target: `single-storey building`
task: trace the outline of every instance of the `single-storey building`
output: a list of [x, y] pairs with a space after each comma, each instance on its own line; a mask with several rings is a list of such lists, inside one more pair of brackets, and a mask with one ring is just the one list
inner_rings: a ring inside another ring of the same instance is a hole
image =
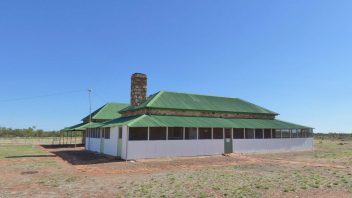
[[276, 119], [277, 113], [246, 101], [236, 98], [223, 97], [161, 91], [146, 97], [147, 89], [147, 78], [145, 74], [136, 73], [132, 75], [131, 84], [131, 104], [119, 111], [120, 117], [86, 127], [86, 150], [92, 151], [119, 157], [126, 160], [135, 159], [182, 156], [210, 155], [228, 153], [272, 152], [285, 151], [312, 150], [313, 146], [313, 128]]

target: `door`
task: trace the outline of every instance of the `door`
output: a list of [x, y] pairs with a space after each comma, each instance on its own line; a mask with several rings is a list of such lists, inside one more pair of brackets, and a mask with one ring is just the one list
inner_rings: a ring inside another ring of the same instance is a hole
[[233, 151], [232, 136], [232, 129], [225, 129], [224, 132], [225, 137], [224, 140], [224, 153], [232, 153]]
[[117, 156], [120, 157], [121, 157], [122, 145], [122, 127], [119, 127], [118, 129], [118, 133], [117, 148]]

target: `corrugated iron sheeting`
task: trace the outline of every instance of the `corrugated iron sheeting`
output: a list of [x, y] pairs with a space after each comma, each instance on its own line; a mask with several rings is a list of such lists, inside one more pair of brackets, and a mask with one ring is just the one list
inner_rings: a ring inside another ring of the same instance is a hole
[[120, 112], [145, 108], [154, 108], [169, 109], [186, 110], [210, 111], [217, 112], [225, 112], [248, 113], [277, 114], [277, 113], [259, 106], [237, 98], [232, 98], [212, 96], [192, 94], [161, 91], [152, 95], [143, 103], [141, 105], [136, 107], [130, 106]]
[[288, 129], [311, 128], [304, 126], [295, 124], [278, 120], [251, 119], [231, 119], [219, 118], [197, 117], [168, 116], [143, 115], [142, 116], [126, 118], [120, 118], [110, 122], [110, 123], [101, 127], [108, 127], [122, 125], [127, 125], [130, 127], [155, 127], [159, 126], [178, 127], [209, 127], [232, 128], [265, 128], [284, 129]]

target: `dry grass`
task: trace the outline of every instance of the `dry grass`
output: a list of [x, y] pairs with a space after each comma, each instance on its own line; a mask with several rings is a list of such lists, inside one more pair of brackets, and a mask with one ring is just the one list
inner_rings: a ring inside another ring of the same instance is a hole
[[[136, 162], [119, 162], [113, 161], [99, 164], [73, 165], [39, 147], [25, 146], [0, 146], [0, 197], [129, 197], [297, 197], [352, 197], [352, 141], [330, 140], [316, 141], [315, 151], [311, 152], [282, 153], [274, 154], [264, 154], [224, 157], [210, 157], [154, 161]], [[140, 170], [135, 172], [131, 172], [127, 170]]]

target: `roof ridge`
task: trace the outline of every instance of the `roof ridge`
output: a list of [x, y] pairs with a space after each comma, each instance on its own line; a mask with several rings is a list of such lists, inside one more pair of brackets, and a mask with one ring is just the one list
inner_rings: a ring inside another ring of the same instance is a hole
[[241, 98], [234, 97], [230, 97], [220, 96], [212, 95], [200, 94], [190, 93], [184, 92], [168, 91], [161, 91], [159, 92], [169, 93], [184, 94], [190, 95], [201, 96], [214, 97], [219, 98], [234, 99], [239, 99]]
[[128, 105], [130, 103], [117, 102], [108, 102], [104, 105], [111, 104], [117, 104]]
[[[101, 106], [97, 109], [82, 119], [83, 120], [87, 119], [91, 116], [92, 119], [99, 119], [101, 118], [96, 118], [100, 116], [107, 117], [103, 115], [108, 115], [107, 113], [107, 112], [112, 111], [109, 109], [121, 109], [121, 107], [128, 106], [128, 104], [127, 103], [109, 102]], [[115, 117], [110, 112], [110, 118], [111, 116]], [[117, 114], [118, 114], [118, 110], [116, 113]], [[113, 113], [114, 115], [115, 113], [115, 112]]]
[[160, 91], [154, 94], [153, 95], [152, 99], [146, 104], [146, 107], [150, 107], [155, 101], [157, 99], [164, 93], [166, 92], [164, 91]]
[[147, 115], [144, 114], [138, 117], [136, 117], [136, 119], [127, 124], [128, 126], [132, 126], [130, 125], [141, 119], [142, 118], [146, 117]]
[[95, 116], [96, 118], [98, 114], [99, 115], [103, 110], [107, 108], [107, 106], [111, 104], [112, 103], [108, 103], [104, 104], [101, 108], [100, 107], [94, 116], [92, 116], [92, 120]]

